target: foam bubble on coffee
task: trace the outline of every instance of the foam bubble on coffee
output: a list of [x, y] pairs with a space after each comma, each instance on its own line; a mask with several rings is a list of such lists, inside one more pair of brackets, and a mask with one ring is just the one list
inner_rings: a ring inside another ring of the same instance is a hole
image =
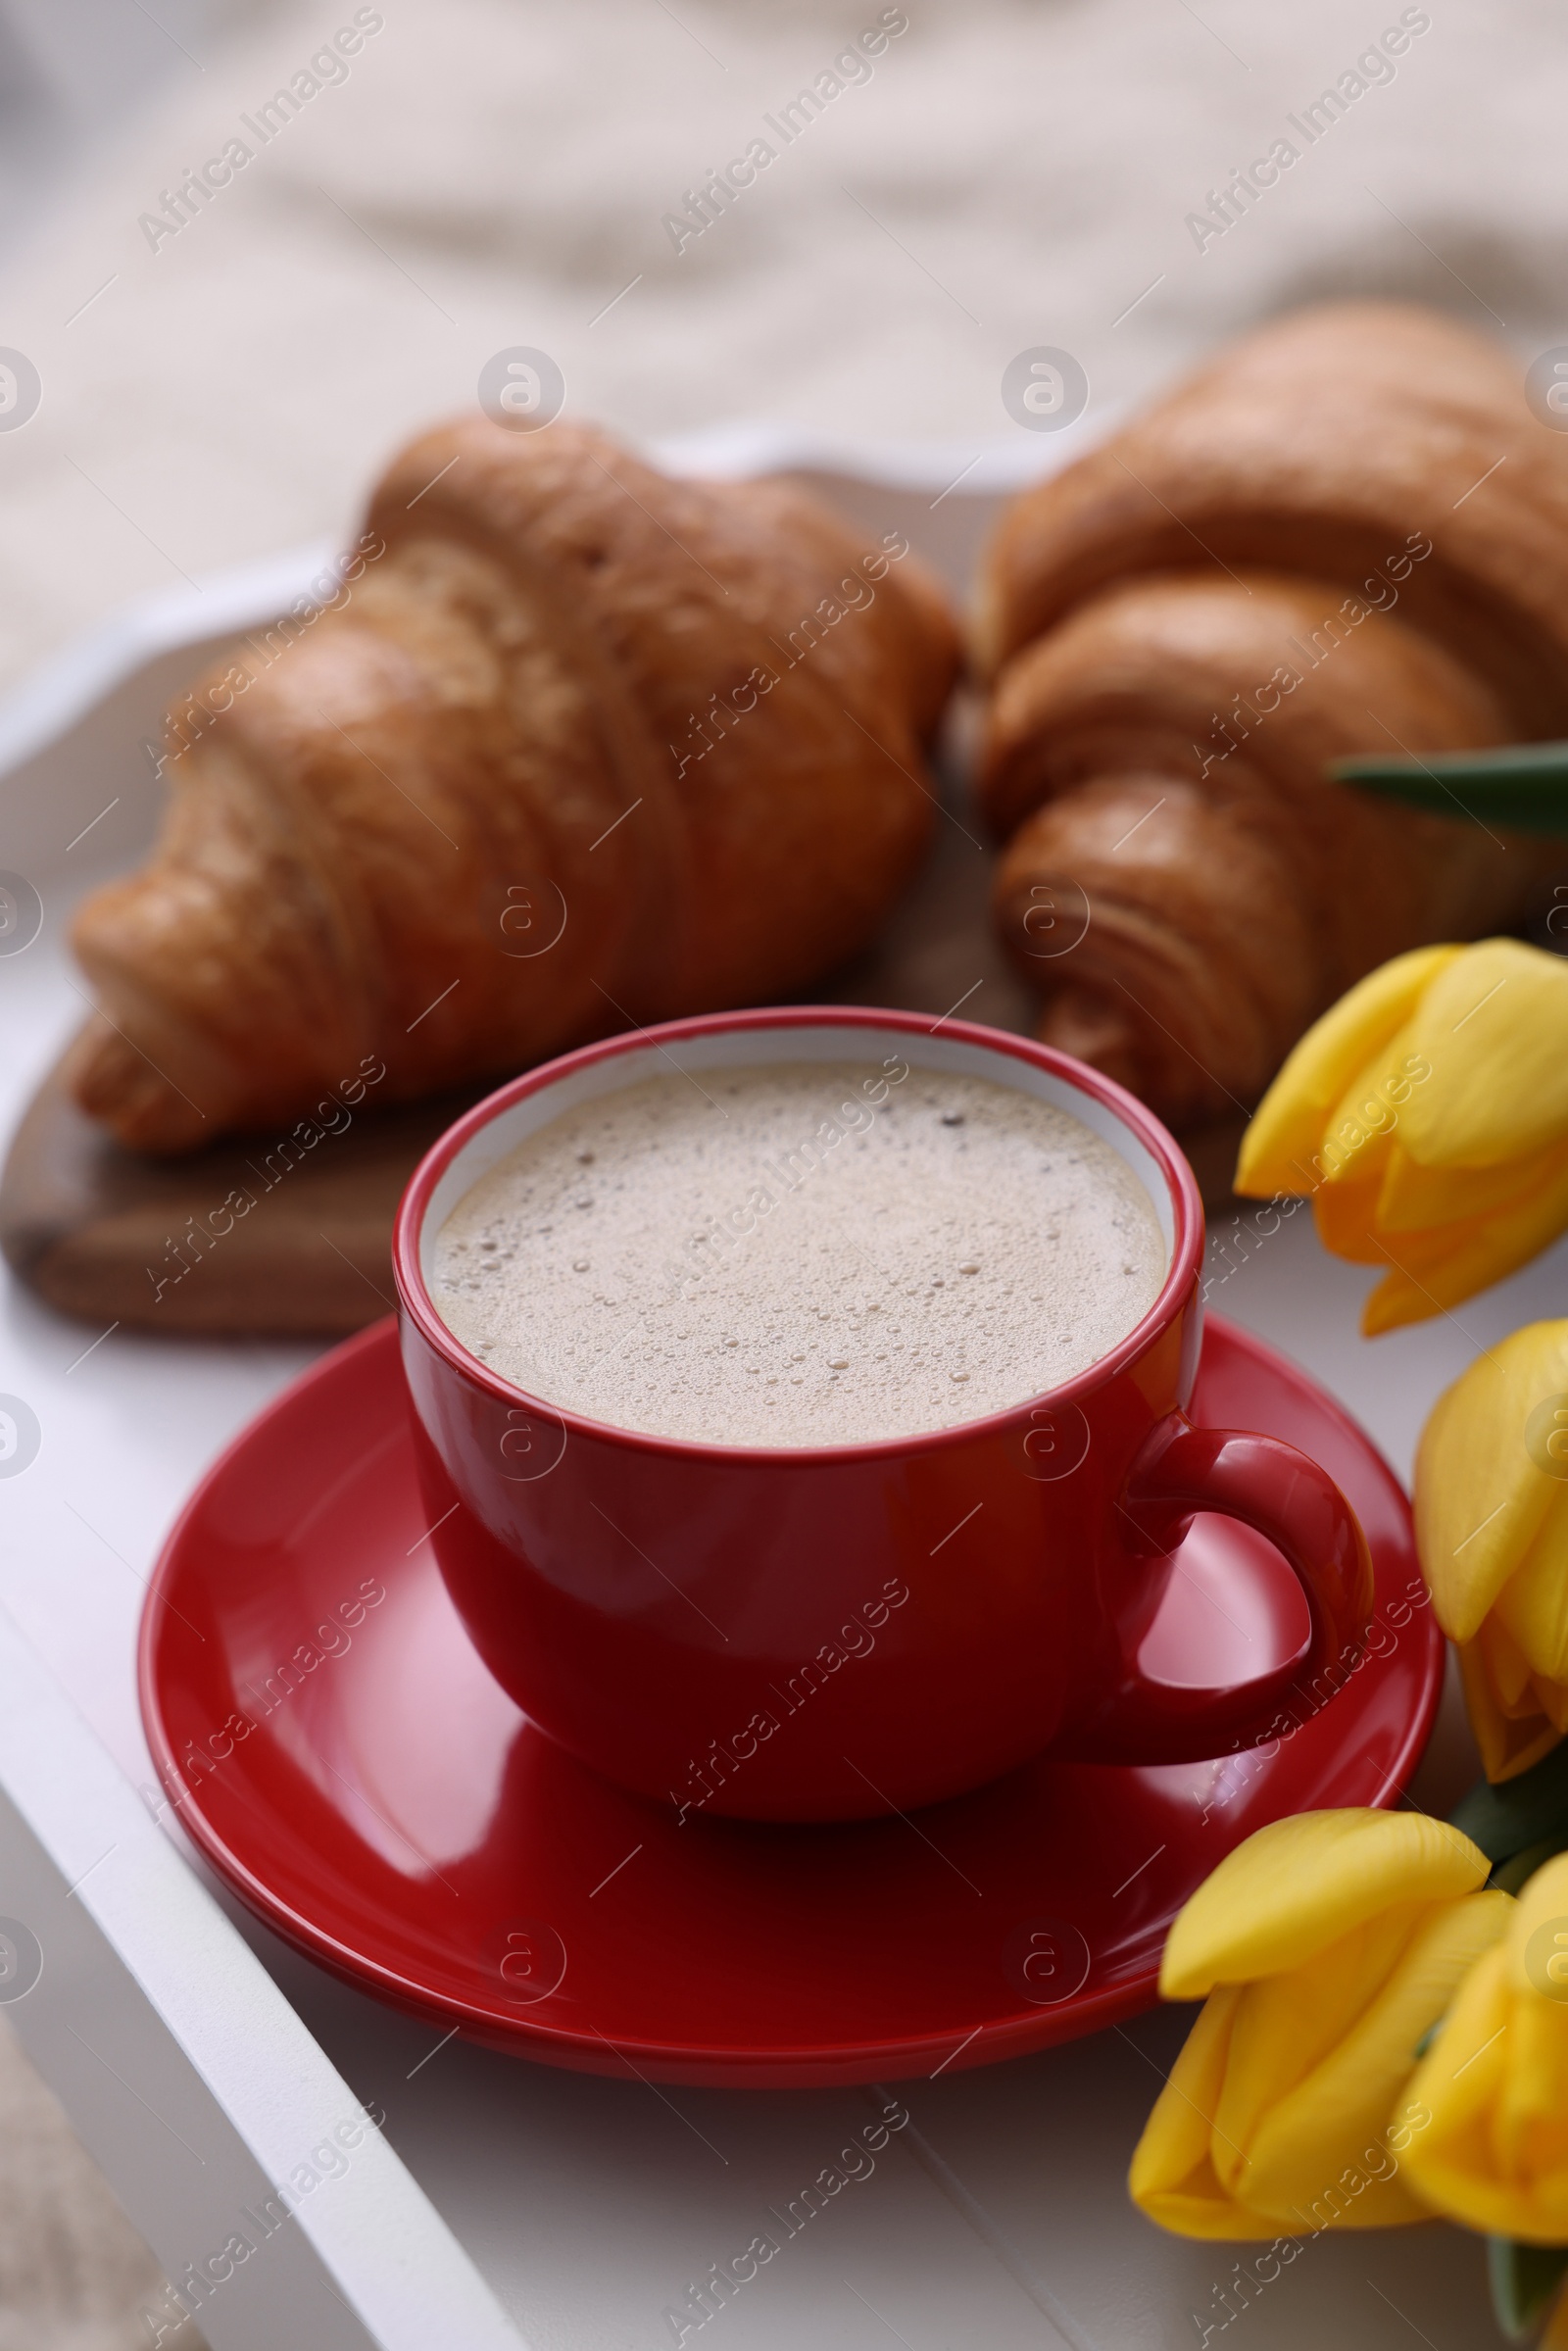
[[884, 1066], [807, 1062], [662, 1075], [567, 1110], [521, 1142], [464, 1196], [437, 1237], [431, 1297], [452, 1333], [494, 1370], [532, 1395], [617, 1427], [721, 1445], [786, 1446], [861, 1443], [934, 1430], [988, 1415], [1054, 1387], [1102, 1358], [1152, 1307], [1167, 1271], [1161, 1231], [1145, 1190], [1121, 1156], [1072, 1114], [987, 1079], [908, 1068], [894, 1055]]

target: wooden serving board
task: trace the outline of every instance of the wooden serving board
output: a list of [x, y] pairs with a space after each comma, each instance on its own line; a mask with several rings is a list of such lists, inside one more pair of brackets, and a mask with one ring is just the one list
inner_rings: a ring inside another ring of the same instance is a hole
[[[172, 1160], [126, 1151], [78, 1109], [62, 1083], [58, 1064], [34, 1098], [16, 1135], [0, 1185], [0, 1249], [17, 1273], [57, 1309], [94, 1324], [206, 1335], [333, 1335], [350, 1333], [392, 1309], [390, 1234], [398, 1199], [417, 1160], [451, 1121], [491, 1087], [476, 1087], [399, 1108], [361, 1112], [283, 1174], [267, 1160], [276, 1135], [241, 1137]], [[1003, 955], [988, 917], [992, 857], [956, 814], [946, 808], [927, 864], [872, 950], [812, 999], [950, 1013], [1028, 1034], [1036, 1002]], [[1242, 1120], [1183, 1138], [1211, 1207], [1227, 1201]]]

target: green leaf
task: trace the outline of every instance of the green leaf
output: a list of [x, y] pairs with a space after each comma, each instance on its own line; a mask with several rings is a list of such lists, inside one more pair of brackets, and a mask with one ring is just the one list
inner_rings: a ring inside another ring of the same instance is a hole
[[1558, 1832], [1524, 1849], [1494, 1869], [1488, 1882], [1491, 1886], [1517, 1896], [1536, 1872], [1547, 1861], [1568, 1848], [1568, 1832]]
[[1568, 742], [1524, 743], [1481, 751], [1391, 758], [1374, 755], [1336, 760], [1328, 770], [1333, 779], [1455, 819], [1497, 824], [1534, 834], [1568, 835]]
[[1565, 1739], [1528, 1771], [1499, 1785], [1479, 1781], [1449, 1817], [1451, 1824], [1480, 1846], [1494, 1864], [1506, 1863], [1529, 1848], [1558, 1838], [1557, 1849], [1568, 1842], [1568, 1743]]
[[1500, 2328], [1512, 2341], [1528, 2338], [1543, 2319], [1568, 2268], [1568, 2247], [1543, 2247], [1493, 2236], [1488, 2239], [1489, 2279], [1494, 2312]]

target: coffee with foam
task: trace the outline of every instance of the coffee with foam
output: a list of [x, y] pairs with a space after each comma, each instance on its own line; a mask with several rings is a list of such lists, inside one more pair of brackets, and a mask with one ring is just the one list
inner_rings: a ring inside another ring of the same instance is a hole
[[537, 1397], [619, 1428], [723, 1445], [784, 1447], [875, 1442], [950, 1427], [1025, 1401], [1097, 1363], [1145, 1317], [1163, 1286], [1167, 1256], [1152, 1203], [1127, 1162], [1075, 1115], [989, 1079], [911, 1069], [895, 1057], [881, 1066], [807, 1061], [662, 1075], [571, 1108], [526, 1138], [468, 1191], [438, 1233], [430, 1296], [452, 1333], [492, 1369]]

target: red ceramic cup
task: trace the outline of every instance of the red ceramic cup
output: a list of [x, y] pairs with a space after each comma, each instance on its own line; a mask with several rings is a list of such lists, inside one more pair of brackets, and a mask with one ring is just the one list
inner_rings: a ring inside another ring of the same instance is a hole
[[[1201, 1204], [1190, 1167], [1160, 1123], [1125, 1091], [1083, 1064], [1017, 1035], [902, 1012], [797, 1006], [701, 1016], [598, 1043], [527, 1072], [467, 1113], [429, 1151], [403, 1197], [394, 1243], [403, 1347], [432, 1542], [452, 1596], [491, 1672], [545, 1733], [617, 1783], [680, 1808], [784, 1822], [851, 1818], [914, 1807], [972, 1788], [1049, 1747], [1079, 1758], [1142, 1764], [1200, 1759], [1264, 1740], [1280, 1709], [1326, 1666], [1357, 1655], [1372, 1601], [1370, 1558], [1353, 1511], [1324, 1472], [1294, 1447], [1263, 1435], [1196, 1429], [1184, 1418], [1200, 1344]], [[809, 1058], [876, 1070], [890, 1055], [923, 1068], [979, 1075], [1072, 1111], [1117, 1151], [1145, 1187], [1165, 1234], [1170, 1272], [1152, 1310], [1109, 1354], [1056, 1390], [960, 1427], [842, 1446], [764, 1448], [672, 1440], [601, 1424], [521, 1392], [467, 1351], [441, 1321], [427, 1287], [436, 1234], [465, 1192], [524, 1135], [580, 1102], [661, 1073]], [[1305, 1653], [1242, 1687], [1193, 1688], [1149, 1680], [1138, 1659], [1170, 1574], [1169, 1550], [1198, 1511], [1232, 1515], [1272, 1540], [1299, 1580], [1312, 1624]]]

